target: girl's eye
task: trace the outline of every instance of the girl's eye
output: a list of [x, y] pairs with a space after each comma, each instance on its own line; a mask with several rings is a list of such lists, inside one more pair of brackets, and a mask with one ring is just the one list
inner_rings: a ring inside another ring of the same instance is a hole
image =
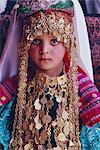
[[32, 44], [37, 45], [41, 43], [41, 40], [37, 38], [33, 40], [32, 43]]
[[55, 38], [51, 40], [51, 45], [55, 46], [56, 45], [60, 42], [56, 39], [58, 38]]

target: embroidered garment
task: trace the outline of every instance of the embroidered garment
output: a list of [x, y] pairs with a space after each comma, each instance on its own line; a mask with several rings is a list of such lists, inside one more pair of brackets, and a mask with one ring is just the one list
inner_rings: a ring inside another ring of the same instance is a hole
[[[100, 121], [98, 117], [98, 115], [100, 115], [99, 111], [97, 111], [99, 113], [94, 112], [96, 106], [96, 109], [97, 110], [99, 110], [99, 103], [96, 102], [99, 100], [100, 100], [99, 93], [96, 89], [94, 85], [92, 84], [87, 76], [82, 74], [83, 73], [79, 73], [78, 75], [79, 83], [79, 93], [81, 97], [79, 104], [80, 110], [80, 117], [82, 120], [82, 116], [83, 117], [81, 129], [80, 127], [80, 138], [82, 146], [82, 150], [87, 150], [87, 148], [91, 150], [99, 150], [100, 144], [100, 125], [98, 122]], [[10, 120], [14, 120], [13, 119], [14, 110], [15, 100], [16, 102], [15, 97], [4, 104], [0, 107], [0, 143], [2, 148], [4, 145], [4, 150], [8, 150], [8, 144], [10, 140], [10, 134], [13, 122]], [[91, 111], [93, 115], [94, 115], [96, 119], [92, 119], [91, 120], [92, 116], [90, 116], [86, 119], [87, 120], [83, 119], [87, 116], [88, 109], [91, 109], [88, 111]], [[95, 125], [92, 127], [84, 126], [83, 123], [88, 123], [88, 120], [90, 120], [90, 125]], [[90, 100], [92, 105], [89, 105], [91, 107], [87, 107], [88, 105], [88, 102], [90, 102]], [[95, 106], [94, 104], [95, 101]], [[84, 109], [85, 106], [85, 111]], [[85, 117], [84, 116], [85, 115], [86, 115]], [[16, 91], [15, 92], [16, 94]]]

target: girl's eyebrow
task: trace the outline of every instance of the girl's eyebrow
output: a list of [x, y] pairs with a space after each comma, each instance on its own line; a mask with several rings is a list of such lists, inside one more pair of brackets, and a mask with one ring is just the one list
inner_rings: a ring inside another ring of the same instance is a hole
[[38, 39], [42, 41], [42, 37], [37, 36], [32, 38], [34, 39], [32, 40]]

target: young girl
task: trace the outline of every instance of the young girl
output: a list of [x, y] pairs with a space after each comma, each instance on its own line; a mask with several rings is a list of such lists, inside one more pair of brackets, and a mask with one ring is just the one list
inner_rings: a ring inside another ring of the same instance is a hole
[[[73, 10], [66, 10], [67, 2], [65, 1], [51, 0], [53, 1], [41, 1], [31, 2], [22, 1], [20, 4], [24, 7], [20, 8], [20, 12], [25, 9], [25, 6], [30, 6], [34, 9], [29, 12], [29, 17], [26, 16], [23, 28], [23, 36], [19, 54], [19, 75], [2, 82], [1, 87], [1, 102], [2, 106], [0, 108], [0, 141], [1, 149], [7, 150], [9, 146], [9, 150], [82, 150], [99, 150], [100, 146], [99, 138], [100, 130], [99, 126], [100, 116], [99, 118], [100, 110], [99, 104], [100, 98], [100, 94], [96, 88], [89, 79], [87, 75], [77, 66], [76, 47], [75, 40], [73, 23], [72, 18], [73, 14]], [[72, 7], [72, 3], [70, 2], [70, 3]], [[29, 10], [29, 7], [26, 9]]]

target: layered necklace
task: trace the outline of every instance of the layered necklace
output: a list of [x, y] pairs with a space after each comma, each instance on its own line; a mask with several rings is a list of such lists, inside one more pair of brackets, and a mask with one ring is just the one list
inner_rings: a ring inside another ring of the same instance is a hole
[[24, 135], [24, 149], [27, 150], [37, 150], [35, 149], [42, 150], [69, 150], [68, 148], [72, 149], [74, 145], [73, 141], [70, 140], [70, 136], [69, 135], [72, 129], [72, 125], [69, 119], [69, 109], [68, 88], [68, 79], [66, 74], [64, 73], [60, 76], [54, 77], [50, 77], [42, 73], [36, 73], [36, 74], [33, 80], [29, 83], [28, 88], [28, 101], [26, 106], [26, 110], [25, 119], [23, 124], [23, 128], [25, 132]]

